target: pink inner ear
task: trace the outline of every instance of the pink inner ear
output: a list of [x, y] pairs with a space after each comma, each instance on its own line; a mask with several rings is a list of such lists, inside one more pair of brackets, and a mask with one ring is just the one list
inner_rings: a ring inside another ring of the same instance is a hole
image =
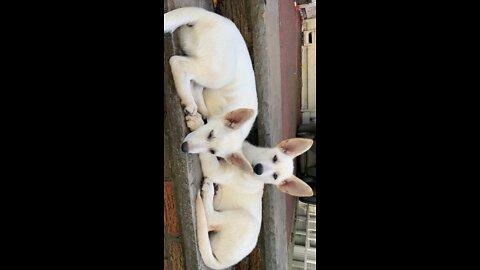
[[246, 173], [253, 174], [253, 169], [247, 161], [238, 154], [234, 154], [236, 153], [229, 155], [228, 159], [232, 165], [236, 166]]
[[233, 128], [234, 127], [239, 126], [244, 122], [251, 118], [253, 115], [253, 110], [249, 109], [238, 109], [227, 114], [225, 119], [227, 123], [225, 124], [228, 126]]
[[304, 197], [308, 197], [313, 195], [313, 192], [311, 188], [305, 183], [299, 179], [298, 180], [294, 178], [292, 179], [287, 179], [282, 182], [278, 187], [281, 191], [291, 195], [293, 196]]
[[234, 125], [238, 122], [235, 121], [237, 121], [235, 117], [234, 116], [231, 116], [227, 117], [225, 122], [226, 122], [225, 124], [229, 127], [231, 128], [235, 126]]
[[281, 150], [284, 153], [292, 157], [295, 157], [305, 152], [306, 151], [312, 146], [313, 142], [311, 139], [295, 138], [291, 138], [293, 139], [289, 139], [285, 140], [278, 144], [278, 146]]
[[232, 123], [236, 123], [241, 122], [242, 116], [238, 113], [236, 114], [231, 115], [228, 117], [228, 121]]

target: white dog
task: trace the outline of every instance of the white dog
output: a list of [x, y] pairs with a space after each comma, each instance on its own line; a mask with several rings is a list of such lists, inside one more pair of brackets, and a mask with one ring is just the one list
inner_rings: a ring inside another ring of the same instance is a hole
[[[230, 162], [218, 161], [216, 157], [208, 153], [199, 153], [203, 172], [205, 177], [202, 189], [203, 200], [198, 193], [196, 203], [198, 241], [201, 255], [206, 265], [214, 269], [222, 269], [234, 265], [250, 254], [256, 245], [261, 226], [262, 216], [262, 200], [264, 184], [273, 184], [283, 192], [296, 196], [313, 196], [312, 189], [300, 179], [293, 175], [293, 159], [309, 149], [314, 142], [309, 139], [294, 138], [283, 141], [273, 148], [256, 147], [247, 142], [243, 143], [242, 151], [248, 162], [238, 157], [234, 154], [229, 156]], [[220, 184], [218, 191], [214, 198], [214, 189], [213, 182]], [[253, 165], [254, 175], [252, 172]]]
[[[248, 135], [258, 113], [258, 105], [254, 73], [249, 53], [243, 37], [233, 22], [217, 14], [195, 7], [186, 7], [170, 11], [164, 15], [164, 32], [172, 32], [179, 27], [179, 35], [182, 49], [186, 56], [172, 56], [169, 60], [176, 89], [186, 113], [187, 126], [194, 131], [186, 136], [182, 145], [182, 151], [191, 153], [209, 152], [223, 158], [230, 154], [240, 151], [242, 143]], [[202, 115], [208, 119], [207, 125], [203, 125]]]

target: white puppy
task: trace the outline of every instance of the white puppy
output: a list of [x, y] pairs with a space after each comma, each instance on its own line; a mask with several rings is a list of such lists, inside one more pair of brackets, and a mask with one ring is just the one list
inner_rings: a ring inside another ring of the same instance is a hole
[[[249, 53], [243, 37], [233, 22], [217, 14], [195, 7], [186, 7], [170, 11], [164, 15], [164, 32], [172, 32], [179, 27], [179, 35], [182, 49], [186, 56], [172, 56], [169, 60], [176, 89], [186, 113], [187, 126], [195, 131], [187, 135], [182, 145], [182, 151], [190, 153], [210, 152], [220, 157], [225, 157], [230, 154], [240, 151], [242, 143], [248, 135], [256, 118], [258, 105], [254, 73]], [[203, 125], [202, 115], [208, 119], [207, 125]]]
[[[256, 147], [247, 142], [243, 143], [242, 151], [248, 162], [234, 154], [229, 156], [229, 163], [222, 160], [218, 161], [216, 157], [208, 153], [200, 153], [201, 165], [205, 177], [203, 187], [203, 200], [198, 193], [196, 202], [197, 218], [197, 230], [200, 252], [206, 265], [214, 269], [222, 269], [236, 264], [248, 255], [254, 248], [257, 242], [261, 226], [262, 214], [262, 200], [264, 184], [273, 184], [283, 192], [296, 196], [312, 196], [313, 192], [309, 186], [293, 174], [293, 159], [310, 148], [313, 142], [309, 139], [294, 138], [283, 141], [274, 148]], [[219, 183], [219, 189], [215, 198], [213, 183]]]

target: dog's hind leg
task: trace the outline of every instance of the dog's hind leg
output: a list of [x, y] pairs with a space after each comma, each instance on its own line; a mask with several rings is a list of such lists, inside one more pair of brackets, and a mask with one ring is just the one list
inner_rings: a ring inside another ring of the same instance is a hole
[[209, 237], [209, 231], [208, 220], [203, 205], [203, 201], [200, 195], [200, 192], [198, 192], [196, 202], [196, 209], [198, 240], [199, 249], [202, 257], [205, 263], [212, 268], [217, 269], [222, 269], [228, 266], [219, 263], [217, 258], [213, 254], [213, 252]]
[[[171, 68], [174, 81], [177, 92], [185, 109], [186, 113], [194, 116], [197, 112], [198, 106], [195, 102], [194, 94], [191, 88], [191, 82], [192, 80], [197, 84], [203, 87], [213, 89], [219, 89], [232, 82], [235, 76], [235, 70], [236, 64], [235, 57], [231, 55], [223, 55], [227, 52], [222, 53], [224, 54], [216, 56], [223, 61], [216, 59], [212, 59], [206, 64], [204, 59], [198, 60], [198, 59], [185, 56], [172, 56], [169, 61]], [[205, 102], [202, 102], [203, 109], [206, 109]], [[204, 99], [198, 96], [200, 101]]]
[[200, 153], [199, 152], [199, 156], [202, 170], [204, 176], [208, 178], [211, 178], [215, 183], [219, 183], [220, 184], [226, 180], [227, 179], [225, 179], [221, 177], [217, 177], [215, 176], [222, 175], [222, 166], [216, 156], [210, 153], [204, 152]]

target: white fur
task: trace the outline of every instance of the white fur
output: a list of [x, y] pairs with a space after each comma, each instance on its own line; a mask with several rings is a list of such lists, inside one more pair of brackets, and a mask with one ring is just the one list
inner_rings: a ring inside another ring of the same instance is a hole
[[[179, 28], [179, 35], [182, 49], [187, 56], [172, 56], [169, 60], [176, 89], [186, 113], [187, 126], [191, 129], [202, 126], [188, 135], [183, 141], [188, 144], [188, 153], [197, 153], [210, 151], [214, 148], [217, 156], [223, 157], [240, 149], [242, 143], [248, 135], [256, 118], [258, 105], [254, 73], [249, 53], [243, 37], [233, 22], [217, 14], [195, 7], [187, 7], [174, 10], [164, 14], [164, 32], [172, 32]], [[241, 108], [252, 109], [254, 114], [239, 130], [225, 127], [224, 118], [227, 113]], [[205, 126], [200, 123], [202, 115], [209, 120]], [[213, 130], [216, 135], [213, 139], [207, 140], [208, 134]]]
[[[260, 175], [254, 175], [241, 170], [235, 166], [224, 161], [218, 161], [216, 157], [208, 153], [200, 153], [200, 157], [203, 173], [206, 178], [202, 188], [203, 201], [199, 194], [196, 201], [197, 216], [197, 226], [200, 251], [206, 265], [214, 269], [222, 269], [234, 265], [250, 254], [256, 245], [261, 226], [262, 216], [262, 200], [264, 184], [275, 184], [281, 191], [288, 192], [281, 186], [286, 181], [297, 181], [305, 186], [303, 190], [299, 196], [310, 196], [314, 193], [307, 185], [293, 175], [293, 156], [284, 153], [280, 147], [270, 148], [256, 147], [244, 141], [242, 149], [244, 155], [249, 164], [256, 164], [260, 163], [268, 169]], [[219, 184], [219, 189], [215, 197], [212, 181]], [[208, 231], [216, 232], [209, 238]], [[277, 178], [273, 179], [273, 173], [277, 173]], [[312, 144], [305, 146], [305, 152]], [[276, 162], [272, 161], [276, 155]]]

